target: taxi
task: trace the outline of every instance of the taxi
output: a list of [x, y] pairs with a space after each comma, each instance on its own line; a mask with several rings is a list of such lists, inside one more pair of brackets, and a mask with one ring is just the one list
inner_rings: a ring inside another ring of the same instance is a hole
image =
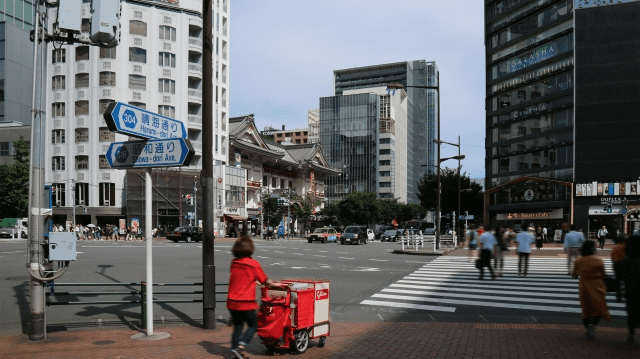
[[337, 232], [335, 228], [327, 227], [318, 228], [312, 233], [307, 238], [309, 243], [312, 243], [314, 241], [321, 241], [322, 243], [331, 242], [340, 242], [341, 233]]

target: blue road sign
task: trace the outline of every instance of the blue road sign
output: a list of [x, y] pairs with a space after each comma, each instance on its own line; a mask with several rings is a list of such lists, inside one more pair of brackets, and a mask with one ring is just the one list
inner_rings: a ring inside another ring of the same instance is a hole
[[460, 215], [459, 218], [459, 220], [474, 220], [474, 215]]
[[187, 132], [183, 122], [127, 104], [119, 102], [114, 102], [109, 104], [103, 116], [110, 131], [124, 134], [144, 139], [158, 139], [187, 138]]
[[138, 141], [116, 142], [111, 144], [106, 154], [107, 161], [112, 168], [118, 169], [152, 167], [163, 167], [188, 166], [195, 153], [189, 139], [177, 138], [175, 139]]

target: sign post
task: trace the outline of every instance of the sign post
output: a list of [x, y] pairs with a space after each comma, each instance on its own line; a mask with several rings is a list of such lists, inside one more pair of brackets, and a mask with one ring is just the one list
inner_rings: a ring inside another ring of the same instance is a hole
[[[188, 166], [195, 153], [191, 144], [187, 138], [187, 131], [182, 121], [170, 118], [123, 103], [118, 102], [109, 104], [104, 114], [104, 118], [110, 131], [144, 139], [140, 141], [117, 142], [111, 143], [105, 157], [112, 168], [118, 169], [139, 168], [145, 168], [145, 225], [146, 259], [146, 336], [154, 336], [153, 325], [153, 306], [152, 243], [153, 239], [152, 226], [152, 183], [151, 176], [153, 167], [164, 167]], [[164, 338], [168, 337], [167, 333], [157, 333], [155, 337]]]

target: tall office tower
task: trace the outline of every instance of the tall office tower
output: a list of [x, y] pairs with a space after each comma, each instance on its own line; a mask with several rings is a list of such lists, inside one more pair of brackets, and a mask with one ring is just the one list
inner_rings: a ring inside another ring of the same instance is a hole
[[318, 143], [319, 141], [320, 126], [319, 121], [319, 109], [315, 108], [317, 109], [312, 109], [308, 110], [308, 143]]
[[[31, 125], [32, 88], [33, 66], [33, 43], [29, 41], [29, 30], [18, 27], [6, 21], [0, 22], [0, 121], [20, 122], [24, 125]], [[24, 141], [30, 141], [30, 136], [26, 136]]]
[[[126, 141], [129, 137], [109, 132], [103, 117], [106, 106], [113, 101], [123, 102], [183, 121], [196, 153], [189, 167], [181, 170], [196, 171], [202, 167], [203, 59], [203, 31], [213, 31], [214, 100], [214, 145], [212, 149], [216, 163], [226, 163], [228, 152], [228, 125], [230, 0], [219, 0], [213, 3], [213, 29], [203, 29], [202, 3], [197, 1], [123, 1], [121, 13], [121, 42], [116, 48], [102, 48], [83, 45], [62, 45], [55, 43], [48, 45], [47, 105], [49, 110], [46, 121], [47, 147], [47, 182], [55, 183], [58, 190], [54, 199], [54, 222], [61, 223], [71, 219], [72, 205], [82, 206], [77, 212], [77, 223], [117, 224], [118, 219], [126, 217], [128, 205], [125, 200], [126, 171], [110, 169], [105, 154], [111, 142]], [[89, 31], [90, 2], [85, 0], [82, 6], [83, 30]]]
[[[437, 128], [438, 94], [436, 90], [421, 89], [410, 86], [433, 86], [437, 85], [438, 66], [432, 61], [418, 60], [340, 70], [334, 71], [335, 96], [339, 96], [349, 90], [379, 87], [384, 87], [388, 84], [404, 84], [407, 97], [407, 122], [406, 139], [397, 139], [401, 141], [406, 141], [407, 147], [407, 175], [406, 179], [407, 197], [402, 200], [411, 203], [418, 203], [417, 192], [417, 184], [425, 172], [434, 172], [436, 162], [436, 146], [433, 140], [437, 138]], [[330, 166], [337, 167], [332, 162]]]
[[0, 3], [0, 23], [2, 20], [19, 28], [28, 31], [32, 29], [34, 24], [34, 14], [36, 1], [32, 0], [7, 0]]
[[640, 110], [639, 38], [640, 26], [640, 4], [639, 0], [617, 1], [563, 0], [487, 1], [485, 6], [487, 82], [486, 125], [486, 199], [485, 222], [502, 225], [534, 224], [552, 228], [561, 228], [562, 222], [574, 223], [590, 238], [595, 238], [596, 230], [605, 225], [610, 233], [625, 232], [640, 228], [639, 186], [640, 144], [637, 140], [640, 126], [637, 115]]
[[346, 90], [342, 95], [320, 98], [320, 143], [323, 153], [331, 167], [341, 170], [340, 176], [328, 177], [325, 181], [325, 193], [329, 203], [340, 200], [352, 192], [376, 192], [378, 197], [388, 199], [397, 198], [400, 202], [407, 203], [408, 194], [407, 177], [408, 158], [407, 131], [407, 96], [403, 89], [388, 95], [385, 87]]

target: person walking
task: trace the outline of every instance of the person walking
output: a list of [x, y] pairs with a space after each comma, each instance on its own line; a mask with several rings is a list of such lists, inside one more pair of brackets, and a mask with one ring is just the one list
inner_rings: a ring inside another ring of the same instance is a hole
[[621, 278], [622, 274], [620, 268], [621, 263], [625, 256], [626, 252], [627, 234], [622, 234], [615, 239], [616, 244], [611, 253], [611, 259], [615, 275], [615, 279], [618, 284], [616, 294], [616, 301], [621, 303], [622, 297]]
[[604, 261], [594, 255], [596, 251], [595, 241], [585, 241], [580, 249], [582, 257], [576, 260], [574, 264], [573, 277], [579, 277], [579, 297], [582, 309], [582, 314], [583, 322], [587, 330], [586, 337], [591, 340], [595, 338], [594, 328], [601, 320], [610, 321], [610, 315], [607, 307], [606, 298], [606, 286], [604, 281], [605, 273]]
[[505, 235], [506, 231], [503, 231], [501, 227], [497, 227], [495, 236], [497, 243], [494, 247], [494, 265], [496, 276], [503, 276], [504, 262], [504, 254], [507, 250], [505, 239]]
[[622, 279], [624, 283], [625, 289], [624, 293], [626, 301], [626, 305], [628, 325], [628, 333], [627, 343], [634, 343], [635, 327], [640, 324], [640, 235], [632, 235], [628, 240], [625, 248], [626, 254], [624, 258], [619, 264], [619, 268]]
[[542, 248], [542, 239], [543, 241], [542, 234], [542, 229], [540, 225], [538, 225], [535, 233], [536, 237], [535, 236], [536, 249], [539, 250]]
[[548, 244], [548, 230], [545, 224], [543, 224], [542, 229], [543, 236], [543, 240], [545, 244]]
[[494, 251], [494, 247], [497, 245], [497, 241], [495, 237], [491, 232], [492, 228], [487, 225], [486, 229], [480, 238], [479, 244], [480, 248], [480, 275], [479, 279], [482, 280], [484, 276], [484, 266], [488, 267], [491, 274], [492, 279], [497, 278], [491, 266], [491, 258]]
[[568, 274], [571, 275], [573, 273], [571, 268], [572, 262], [580, 253], [580, 249], [585, 241], [585, 239], [582, 233], [576, 231], [576, 225], [571, 223], [570, 229], [571, 231], [564, 236], [564, 246], [563, 244], [564, 251], [567, 255], [567, 264]]
[[597, 236], [599, 244], [599, 249], [603, 249], [605, 243], [606, 237], [608, 234], [608, 230], [607, 232], [606, 226], [603, 225], [602, 228], [599, 229], [597, 233]]
[[[232, 343], [231, 350], [234, 356], [239, 359], [248, 358], [245, 350], [257, 330], [258, 322], [257, 318], [256, 285], [256, 281], [268, 285], [274, 284], [267, 276], [258, 262], [251, 258], [255, 250], [253, 242], [249, 237], [242, 235], [235, 242], [232, 248], [234, 258], [231, 263], [227, 301], [227, 307], [230, 312], [234, 328], [232, 336]], [[244, 323], [247, 323], [248, 328], [243, 334]]]
[[477, 241], [477, 234], [474, 227], [471, 227], [466, 233], [468, 245], [468, 256], [470, 262], [474, 256], [475, 257], [478, 244]]
[[531, 245], [534, 241], [533, 237], [527, 230], [527, 226], [524, 222], [521, 226], [522, 232], [517, 234], [515, 240], [517, 244], [518, 262], [518, 276], [524, 275], [525, 278], [527, 276], [529, 257], [531, 253]]

